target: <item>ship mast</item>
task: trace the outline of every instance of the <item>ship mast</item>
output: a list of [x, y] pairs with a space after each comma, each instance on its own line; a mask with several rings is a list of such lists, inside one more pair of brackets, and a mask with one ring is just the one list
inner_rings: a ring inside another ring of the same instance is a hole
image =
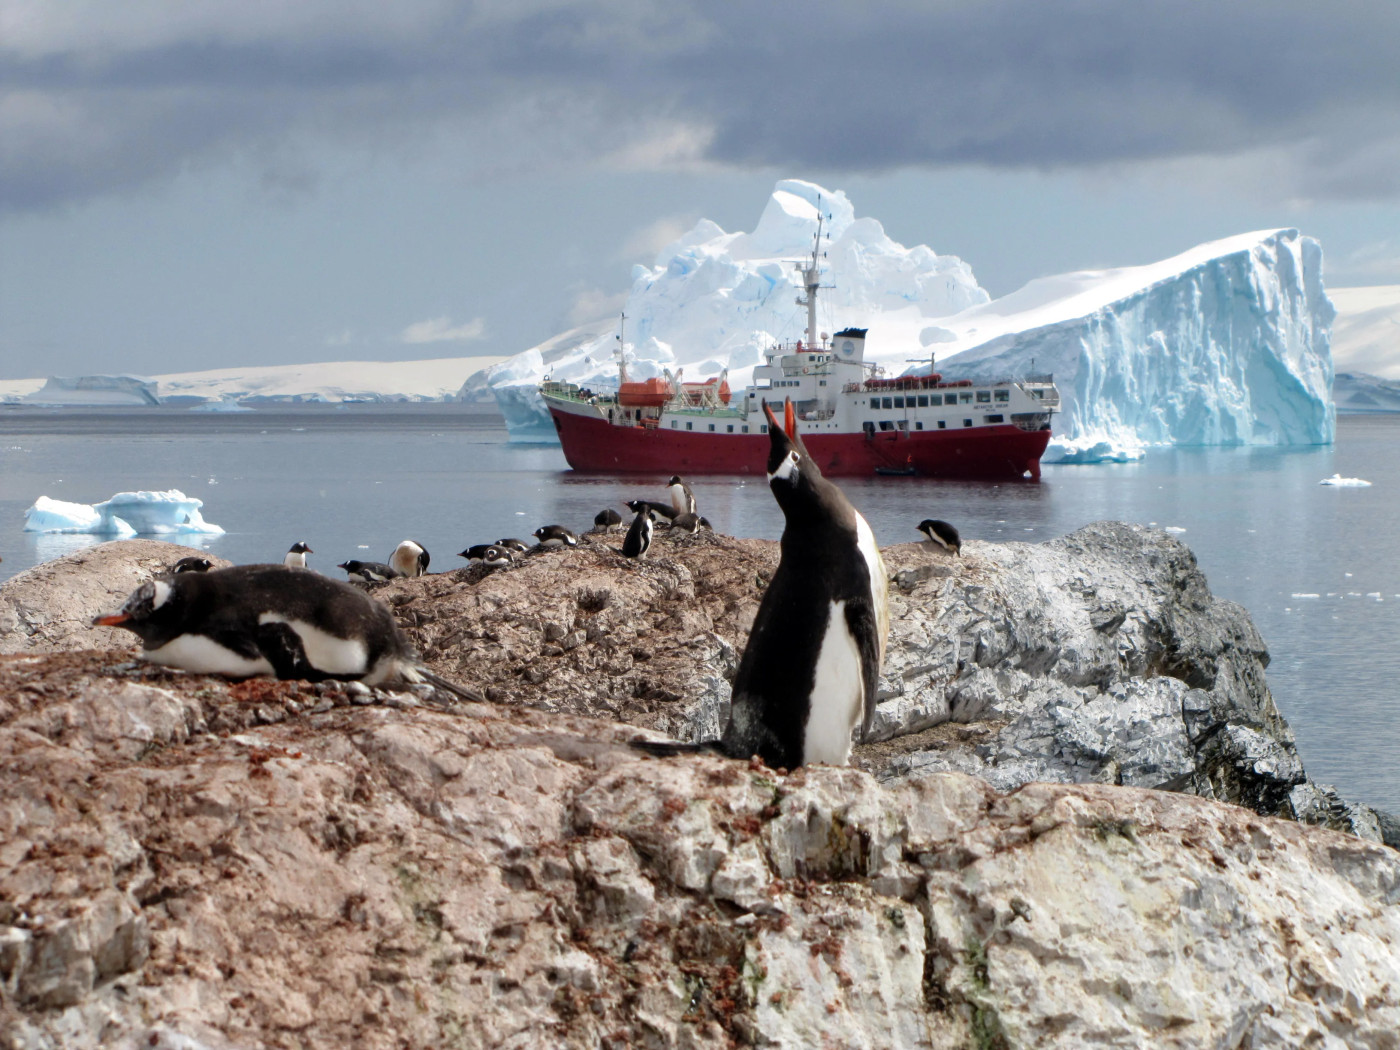
[[616, 337], [618, 344], [616, 354], [619, 366], [620, 382], [625, 383], [629, 382], [629, 377], [626, 369], [625, 356], [625, 343], [624, 339], [625, 329], [625, 312], [620, 314], [619, 333]]
[[821, 200], [819, 196], [817, 201], [818, 223], [811, 259], [805, 267], [801, 262], [795, 265], [802, 274], [805, 294], [795, 299], [797, 305], [806, 307], [808, 316], [806, 334], [808, 347], [818, 347], [817, 306], [817, 293], [820, 286], [819, 269], [819, 260], [823, 221], [824, 217], [821, 210]]

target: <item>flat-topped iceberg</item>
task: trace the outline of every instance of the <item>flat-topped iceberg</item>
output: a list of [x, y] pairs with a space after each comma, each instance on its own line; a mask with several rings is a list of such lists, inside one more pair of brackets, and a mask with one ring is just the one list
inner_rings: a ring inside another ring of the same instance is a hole
[[219, 526], [205, 521], [200, 512], [203, 502], [178, 490], [121, 492], [101, 503], [91, 505], [61, 501], [42, 496], [26, 511], [25, 532], [102, 535], [120, 538], [142, 535], [223, 534], [225, 530]]

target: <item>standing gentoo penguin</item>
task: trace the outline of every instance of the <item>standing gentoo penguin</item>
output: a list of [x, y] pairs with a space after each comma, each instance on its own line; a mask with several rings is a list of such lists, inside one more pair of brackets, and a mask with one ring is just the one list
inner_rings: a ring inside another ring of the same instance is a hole
[[292, 546], [284, 556], [283, 565], [289, 568], [308, 568], [306, 555], [315, 552], [303, 541], [297, 541]]
[[157, 664], [199, 673], [244, 677], [259, 675], [312, 680], [338, 679], [359, 680], [367, 684], [428, 681], [470, 699], [480, 699], [424, 669], [387, 608], [345, 583], [280, 565], [250, 565], [157, 577], [138, 586], [118, 612], [96, 617], [92, 625], [122, 627], [142, 638], [141, 658]]
[[620, 525], [622, 521], [621, 515], [611, 508], [607, 508], [595, 514], [594, 523], [595, 528], [601, 528], [606, 532]]
[[540, 547], [555, 548], [563, 546], [578, 546], [578, 540], [576, 535], [562, 525], [555, 524], [539, 527], [533, 534], [539, 542]]
[[389, 565], [401, 575], [407, 577], [418, 577], [425, 573], [430, 561], [429, 553], [419, 544], [409, 539], [400, 543], [391, 555]]
[[400, 577], [402, 574], [392, 567], [383, 563], [352, 560], [336, 565], [347, 572], [348, 577], [371, 583], [378, 583]]
[[690, 514], [696, 514], [697, 510], [695, 498], [691, 489], [679, 476], [673, 475], [667, 483], [670, 497], [671, 505], [675, 515]]
[[645, 557], [652, 542], [654, 526], [653, 522], [654, 510], [649, 506], [642, 504], [633, 521], [624, 540], [621, 552], [626, 557], [640, 559]]
[[918, 525], [918, 530], [926, 535], [930, 541], [959, 556], [961, 544], [959, 533], [955, 527], [944, 521], [932, 519], [926, 519]]
[[[854, 728], [867, 729], [875, 708], [878, 677], [888, 631], [887, 578], [872, 530], [839, 489], [823, 477], [798, 437], [791, 402], [785, 404], [786, 426], [781, 426], [765, 402], [771, 442], [766, 476], [785, 518], [779, 565], [762, 599], [733, 683], [730, 720], [717, 747], [734, 759], [759, 755], [769, 766], [792, 768], [812, 761], [840, 765], [848, 763]], [[712, 745], [683, 745], [634, 742], [640, 749], [661, 754], [695, 750]]]

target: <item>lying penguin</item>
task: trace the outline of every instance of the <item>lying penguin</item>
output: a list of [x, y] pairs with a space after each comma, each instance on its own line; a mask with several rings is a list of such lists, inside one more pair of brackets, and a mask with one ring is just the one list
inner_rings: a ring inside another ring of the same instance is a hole
[[159, 576], [140, 585], [117, 612], [96, 616], [93, 626], [121, 627], [142, 639], [141, 660], [196, 673], [243, 677], [269, 674], [280, 679], [357, 680], [369, 685], [428, 682], [468, 700], [483, 699], [424, 668], [387, 608], [348, 584], [281, 565], [246, 565], [222, 569]]
[[417, 577], [425, 574], [430, 562], [430, 555], [421, 545], [411, 540], [404, 540], [399, 544], [391, 555], [388, 564], [401, 575], [407, 577]]
[[762, 599], [733, 683], [730, 720], [720, 740], [696, 744], [632, 741], [636, 748], [658, 756], [709, 749], [740, 760], [757, 754], [770, 766], [792, 768], [808, 763], [848, 764], [855, 727], [867, 732], [875, 709], [878, 677], [888, 634], [887, 576], [871, 528], [838, 487], [824, 478], [797, 435], [791, 402], [785, 403], [785, 425], [781, 425], [765, 402], [770, 440], [767, 481], [785, 517], [779, 564]]

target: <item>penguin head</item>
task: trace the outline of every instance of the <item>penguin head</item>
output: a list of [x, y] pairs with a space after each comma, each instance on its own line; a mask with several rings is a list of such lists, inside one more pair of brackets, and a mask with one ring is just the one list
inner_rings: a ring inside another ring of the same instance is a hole
[[192, 572], [170, 577], [158, 576], [143, 583], [131, 593], [117, 612], [96, 616], [92, 622], [93, 626], [121, 627], [136, 634], [150, 648], [179, 634], [184, 602], [182, 592], [186, 582], [200, 577], [202, 573]]
[[306, 554], [315, 552], [303, 541], [298, 541], [292, 545], [288, 552], [292, 554]]
[[785, 401], [785, 421], [780, 424], [772, 409], [765, 400], [763, 409], [769, 421], [770, 451], [766, 469], [770, 486], [781, 507], [786, 511], [790, 504], [801, 499], [800, 493], [812, 493], [824, 480], [817, 465], [811, 458], [796, 431], [795, 415], [790, 401]]
[[683, 483], [682, 479], [677, 475], [673, 475], [667, 482], [668, 487], [671, 486], [682, 485]]

